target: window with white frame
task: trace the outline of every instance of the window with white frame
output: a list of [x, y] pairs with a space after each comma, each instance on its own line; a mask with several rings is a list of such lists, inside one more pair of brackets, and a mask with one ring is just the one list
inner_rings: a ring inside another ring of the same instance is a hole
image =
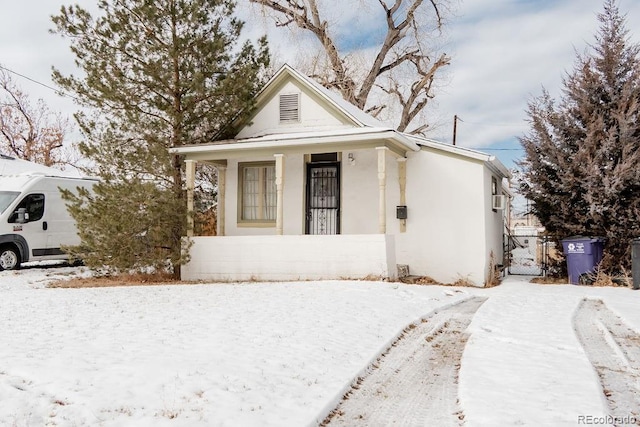
[[239, 174], [240, 180], [239, 193], [239, 213], [240, 211], [239, 220], [242, 222], [275, 222], [276, 218], [276, 196], [275, 173], [275, 162], [263, 162], [261, 163], [243, 163], [239, 164]]
[[492, 176], [491, 179], [491, 191], [492, 207], [492, 211], [497, 213], [497, 209], [495, 209], [494, 205], [494, 201], [493, 201], [496, 195], [498, 195], [498, 184], [496, 176]]

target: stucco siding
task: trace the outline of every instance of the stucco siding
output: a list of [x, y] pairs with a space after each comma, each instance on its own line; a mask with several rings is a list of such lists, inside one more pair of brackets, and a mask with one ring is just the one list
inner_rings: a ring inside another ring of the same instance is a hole
[[487, 212], [485, 219], [485, 229], [486, 233], [485, 238], [486, 246], [485, 251], [486, 255], [485, 257], [487, 261], [485, 265], [485, 277], [488, 278], [490, 274], [490, 257], [492, 253], [494, 265], [499, 264], [503, 264], [503, 254], [504, 250], [503, 243], [504, 226], [505, 222], [504, 216], [508, 210], [492, 210], [492, 196], [491, 192], [492, 178], [497, 181], [497, 195], [502, 194], [502, 180], [487, 168], [484, 168], [484, 185], [487, 195], [485, 199], [485, 212]]
[[482, 162], [469, 160], [423, 148], [421, 152], [410, 155], [407, 166], [407, 196], [408, 216], [406, 233], [399, 233], [396, 238], [397, 258], [398, 263], [409, 265], [411, 274], [420, 275], [427, 275], [440, 282], [450, 283], [462, 279], [481, 286], [484, 282], [485, 238], [486, 192], [478, 185], [484, 181], [483, 166]]
[[[502, 260], [502, 211], [491, 212], [491, 173], [481, 161], [462, 159], [457, 156], [424, 148], [421, 152], [410, 154], [407, 164], [406, 202], [408, 209], [406, 232], [400, 233], [400, 221], [396, 217], [396, 207], [400, 202], [400, 194], [397, 157], [387, 151], [386, 204], [387, 235], [395, 235], [395, 254], [398, 264], [409, 264], [411, 274], [429, 276], [440, 282], [450, 283], [462, 279], [482, 286], [489, 273], [489, 254], [493, 251], [497, 264]], [[341, 155], [341, 235], [379, 235], [378, 207], [379, 199], [379, 186], [377, 165], [378, 153], [375, 149], [344, 151]], [[291, 236], [305, 235], [305, 183], [306, 167], [304, 155], [285, 155], [284, 214], [284, 234]], [[238, 220], [238, 165], [243, 162], [274, 161], [271, 157], [230, 159], [227, 170], [226, 213], [226, 236], [263, 236], [276, 234], [275, 225], [266, 227], [240, 224]], [[354, 256], [360, 258], [366, 255], [356, 251]], [[349, 153], [353, 153], [354, 163], [348, 160]]]
[[351, 152], [355, 158], [353, 164], [348, 161], [348, 152], [343, 153], [342, 174], [342, 230], [344, 234], [366, 234], [377, 233], [378, 190], [377, 167], [377, 159], [375, 150], [356, 150]]
[[[378, 153], [376, 149], [356, 150], [342, 153], [342, 234], [360, 234], [379, 233], [379, 222], [378, 218], [379, 204]], [[399, 202], [399, 190], [397, 158], [388, 151], [386, 157], [387, 170], [386, 175], [386, 199], [387, 233], [394, 234], [400, 229], [396, 218], [395, 209]], [[348, 160], [349, 153], [354, 155], [354, 163]]]

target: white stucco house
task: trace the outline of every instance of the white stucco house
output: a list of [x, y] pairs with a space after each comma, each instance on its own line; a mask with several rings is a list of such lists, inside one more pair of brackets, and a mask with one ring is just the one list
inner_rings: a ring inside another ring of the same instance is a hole
[[509, 172], [494, 156], [398, 132], [366, 114], [289, 66], [283, 66], [257, 95], [255, 111], [233, 139], [173, 148], [172, 152], [181, 154], [186, 160], [189, 211], [193, 209], [193, 188], [196, 163], [204, 161], [218, 168], [218, 236], [191, 236], [190, 261], [182, 269], [184, 280], [303, 280], [378, 277], [394, 278], [408, 266], [411, 275], [427, 276], [444, 283], [465, 280], [479, 286], [485, 283], [494, 265], [502, 263], [504, 230], [508, 190], [503, 187], [503, 180], [510, 177]]

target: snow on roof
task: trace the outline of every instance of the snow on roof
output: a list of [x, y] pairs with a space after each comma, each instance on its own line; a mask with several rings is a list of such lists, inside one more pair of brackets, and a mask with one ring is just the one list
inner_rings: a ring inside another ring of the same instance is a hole
[[45, 166], [40, 164], [19, 159], [4, 155], [0, 155], [0, 176], [34, 173], [44, 174], [48, 176], [67, 177], [81, 177], [78, 173], [70, 171], [65, 171]]

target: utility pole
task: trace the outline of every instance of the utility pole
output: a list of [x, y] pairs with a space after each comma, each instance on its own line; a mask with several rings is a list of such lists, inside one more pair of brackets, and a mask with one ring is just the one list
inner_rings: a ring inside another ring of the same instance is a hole
[[458, 116], [456, 115], [454, 115], [453, 128], [453, 144], [455, 147], [456, 143], [457, 131], [457, 126]]

